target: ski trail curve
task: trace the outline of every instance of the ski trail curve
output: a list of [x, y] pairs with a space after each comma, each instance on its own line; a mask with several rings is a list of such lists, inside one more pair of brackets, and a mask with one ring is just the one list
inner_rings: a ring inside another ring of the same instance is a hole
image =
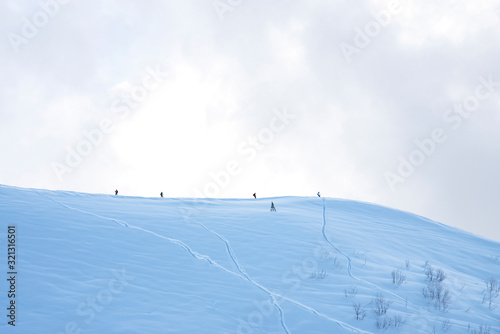
[[346, 258], [348, 262], [347, 271], [348, 271], [348, 275], [352, 278], [358, 280], [360, 279], [354, 276], [353, 275], [351, 271], [351, 260], [349, 256], [348, 256], [344, 253], [329, 240], [326, 234], [326, 223], [327, 225], [326, 216], [326, 207], [325, 198], [323, 198], [323, 217], [322, 234], [325, 241], [340, 254]]
[[[414, 311], [424, 312], [429, 318], [442, 320], [446, 318], [437, 316], [427, 310], [412, 303], [406, 299], [393, 292], [380, 287], [375, 284], [360, 278], [352, 274], [351, 269], [351, 259], [343, 252], [336, 246], [330, 241], [326, 235], [326, 227], [327, 223], [326, 216], [326, 205], [325, 198], [323, 198], [323, 218], [322, 235], [326, 242], [340, 254], [346, 258], [348, 262], [347, 272], [350, 277], [358, 281], [390, 295], [398, 299], [408, 305], [408, 307]], [[467, 328], [466, 322], [456, 321], [449, 322], [456, 326], [463, 328]]]
[[189, 220], [199, 225], [203, 228], [210, 233], [214, 235], [225, 244], [225, 247], [229, 257], [239, 272], [250, 280], [247, 273], [246, 272], [241, 266], [237, 259], [231, 246], [228, 240], [224, 237], [218, 233], [208, 227], [202, 223], [196, 220], [186, 216], [182, 216], [182, 218]]
[[[341, 328], [352, 333], [365, 334], [373, 334], [372, 332], [368, 332], [360, 329], [322, 313], [313, 308], [299, 302], [294, 299], [275, 292], [258, 283], [242, 270], [239, 264], [234, 264], [243, 271], [239, 273], [226, 268], [212, 259], [207, 255], [201, 254], [195, 251], [185, 243], [180, 240], [167, 237], [153, 231], [132, 225], [124, 221], [118, 219], [107, 217], [87, 211], [75, 208], [59, 201], [47, 195], [37, 192], [42, 196], [51, 200], [67, 209], [90, 215], [101, 219], [111, 221], [123, 227], [138, 230], [168, 241], [179, 246], [190, 254], [195, 259], [207, 262], [212, 265], [230, 274], [240, 278], [250, 283], [262, 291], [268, 294], [280, 313], [282, 327], [287, 334], [291, 334], [284, 322], [284, 310], [278, 305], [277, 298], [287, 301], [313, 314], [336, 324]], [[231, 258], [237, 262], [231, 247], [228, 242], [226, 245], [228, 252], [231, 250]], [[224, 242], [228, 241], [217, 233], [212, 231], [219, 236]], [[205, 227], [209, 232], [211, 230]]]
[[82, 213], [91, 215], [101, 219], [108, 220], [112, 221], [119, 225], [126, 227], [131, 227], [125, 222], [117, 219], [105, 217], [94, 213], [78, 209], [70, 206], [52, 198], [50, 196], [38, 193], [41, 195], [48, 198], [53, 201], [66, 208], [72, 210]]
[[[327, 223], [326, 216], [326, 205], [325, 198], [323, 198], [323, 220], [322, 233], [323, 237], [327, 243], [348, 260], [348, 265], [347, 269], [350, 277], [356, 280], [372, 287], [378, 290], [382, 291], [391, 295], [402, 301], [407, 302], [407, 300], [396, 294], [392, 292], [382, 288], [373, 283], [367, 281], [356, 276], [352, 274], [351, 259], [328, 239], [326, 235], [326, 227]], [[425, 311], [425, 310], [412, 304], [408, 302], [408, 305], [413, 305], [415, 310]]]
[[66, 208], [72, 210], [82, 213], [90, 215], [105, 220], [113, 221], [114, 222], [121, 226], [151, 234], [157, 237], [167, 240], [172, 243], [178, 245], [188, 252], [191, 256], [199, 260], [202, 260], [223, 270], [234, 275], [244, 278], [238, 274], [226, 268], [210, 258], [209, 256], [201, 254], [193, 250], [186, 244], [180, 240], [167, 237], [146, 229], [137, 226], [131, 225], [124, 221], [113, 218], [106, 217], [104, 216], [87, 211], [75, 208], [52, 198], [52, 197], [46, 195], [42, 195], [48, 198]]
[[221, 235], [200, 222], [187, 216], [181, 215], [184, 219], [192, 221], [199, 225], [207, 231], [215, 236], [224, 243], [228, 255], [231, 260], [236, 267], [239, 273], [249, 282], [263, 291], [268, 294], [272, 301], [274, 306], [278, 309], [280, 316], [280, 322], [282, 327], [286, 334], [290, 334], [285, 322], [284, 315], [284, 311], [276, 300], [274, 294], [261, 285], [248, 275], [237, 260], [231, 245], [227, 239]]

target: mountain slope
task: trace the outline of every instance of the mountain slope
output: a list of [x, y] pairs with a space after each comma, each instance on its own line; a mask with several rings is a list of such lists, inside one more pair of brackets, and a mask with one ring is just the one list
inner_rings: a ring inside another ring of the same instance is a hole
[[[26, 189], [1, 186], [0, 191], [0, 242], [7, 258], [7, 226], [16, 225], [16, 328], [4, 322], [0, 324], [1, 333], [211, 333], [377, 333], [387, 331], [378, 327], [389, 327], [388, 331], [403, 333], [469, 333], [484, 327], [495, 333], [500, 331], [500, 311], [487, 302], [483, 302], [486, 279], [496, 275], [500, 280], [500, 244], [411, 214], [370, 204], [335, 199], [295, 197], [243, 200], [141, 198]], [[448, 290], [448, 300], [438, 304], [428, 296], [437, 288], [443, 293]], [[435, 277], [439, 269], [447, 276], [440, 284]], [[10, 299], [2, 292], [1, 305], [9, 305]], [[1, 291], [9, 291], [7, 280], [0, 284]], [[356, 320], [354, 305], [359, 305], [359, 313], [361, 320]], [[271, 200], [276, 204], [277, 212], [269, 212]], [[403, 284], [393, 284], [392, 272]], [[428, 282], [432, 267], [433, 283]]]

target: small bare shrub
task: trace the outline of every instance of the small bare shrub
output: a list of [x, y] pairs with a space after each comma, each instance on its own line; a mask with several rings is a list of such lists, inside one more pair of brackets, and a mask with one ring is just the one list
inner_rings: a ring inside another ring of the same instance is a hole
[[426, 276], [428, 282], [442, 282], [446, 279], [446, 275], [442, 269], [439, 269], [435, 270], [427, 261], [424, 270], [424, 272]]
[[451, 299], [449, 291], [441, 282], [429, 282], [425, 288], [423, 288], [423, 296], [432, 300], [436, 309], [441, 310], [444, 312], [448, 310], [450, 305]]
[[317, 271], [312, 273], [309, 275], [309, 279], [314, 280], [312, 279], [319, 280], [323, 279], [328, 275], [326, 271], [322, 270], [321, 271]]
[[444, 319], [442, 322], [442, 328], [444, 332], [448, 332], [451, 327], [450, 320], [451, 319]]
[[393, 270], [391, 273], [392, 277], [392, 281], [395, 285], [399, 286], [406, 281], [406, 276], [399, 270]]
[[401, 315], [397, 314], [393, 316], [393, 323], [394, 327], [398, 328], [403, 326], [405, 325], [405, 321], [403, 317]]
[[355, 312], [355, 319], [358, 320], [363, 320], [366, 315], [366, 312], [364, 307], [359, 303], [353, 303], [353, 307]]
[[500, 294], [500, 287], [495, 277], [490, 277], [485, 281], [486, 287], [484, 294], [483, 300], [483, 304], [484, 302], [488, 302], [488, 306], [491, 310], [495, 307], [494, 305], [494, 301]]
[[446, 278], [446, 274], [440, 269], [438, 269], [435, 276], [435, 280], [438, 282], [443, 282]]
[[334, 268], [338, 270], [338, 269], [342, 269], [342, 265], [339, 261], [337, 257], [334, 257], [332, 261], [332, 264]]
[[385, 299], [383, 295], [384, 294], [378, 293], [376, 298], [373, 301], [374, 306], [373, 309], [374, 312], [377, 317], [382, 317], [380, 316], [386, 315], [387, 311], [389, 308], [390, 304], [389, 302], [385, 300]]
[[468, 329], [469, 333], [474, 334], [490, 334], [492, 333], [490, 327], [491, 326], [481, 324], [477, 329], [472, 328], [472, 327], [469, 323]]
[[447, 311], [450, 305], [451, 299], [449, 290], [444, 286], [443, 282], [446, 278], [446, 275], [442, 269], [435, 270], [432, 266], [426, 263], [424, 273], [426, 275], [427, 285], [423, 290], [423, 296], [432, 300], [436, 309], [441, 310], [444, 312]]
[[358, 291], [356, 286], [352, 286], [350, 290], [344, 290], [345, 296], [345, 298], [348, 298], [356, 296], [356, 295]]
[[376, 325], [377, 329], [389, 329], [392, 325], [392, 319], [389, 318], [389, 317], [383, 316], [385, 317], [377, 317], [376, 321]]

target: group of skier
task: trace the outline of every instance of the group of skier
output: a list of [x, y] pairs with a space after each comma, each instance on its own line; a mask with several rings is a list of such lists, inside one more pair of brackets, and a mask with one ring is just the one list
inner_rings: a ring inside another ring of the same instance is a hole
[[[275, 206], [273, 202], [271, 202], [271, 207], [270, 211], [276, 211], [276, 210]], [[115, 196], [118, 195], [118, 191], [116, 188], [115, 192]], [[253, 196], [256, 200], [257, 196], [256, 198], [256, 193], [253, 193]], [[321, 195], [319, 191], [317, 194], [318, 197], [321, 197]], [[161, 198], [163, 198], [163, 192], [161, 192], [160, 195]]]
[[[116, 188], [115, 193], [115, 195], [118, 195], [118, 191]], [[160, 195], [160, 197], [164, 198], [163, 197], [163, 192], [161, 192]]]

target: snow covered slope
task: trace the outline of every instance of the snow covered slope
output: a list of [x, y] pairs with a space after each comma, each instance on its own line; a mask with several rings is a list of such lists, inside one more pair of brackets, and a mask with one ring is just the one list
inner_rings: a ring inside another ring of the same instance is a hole
[[[500, 280], [500, 244], [411, 214], [370, 204], [318, 197], [288, 197], [240, 200], [234, 199], [214, 200], [144, 198], [24, 189], [0, 186], [0, 247], [3, 258], [0, 305], [3, 310], [0, 333], [331, 333], [500, 333], [500, 299], [486, 294], [486, 280], [495, 277]], [[15, 226], [15, 275], [8, 274], [8, 226]], [[15, 303], [15, 327], [7, 323], [11, 300]], [[8, 298], [10, 276], [14, 276], [15, 298]], [[269, 212], [271, 201], [275, 203], [277, 212]]]

